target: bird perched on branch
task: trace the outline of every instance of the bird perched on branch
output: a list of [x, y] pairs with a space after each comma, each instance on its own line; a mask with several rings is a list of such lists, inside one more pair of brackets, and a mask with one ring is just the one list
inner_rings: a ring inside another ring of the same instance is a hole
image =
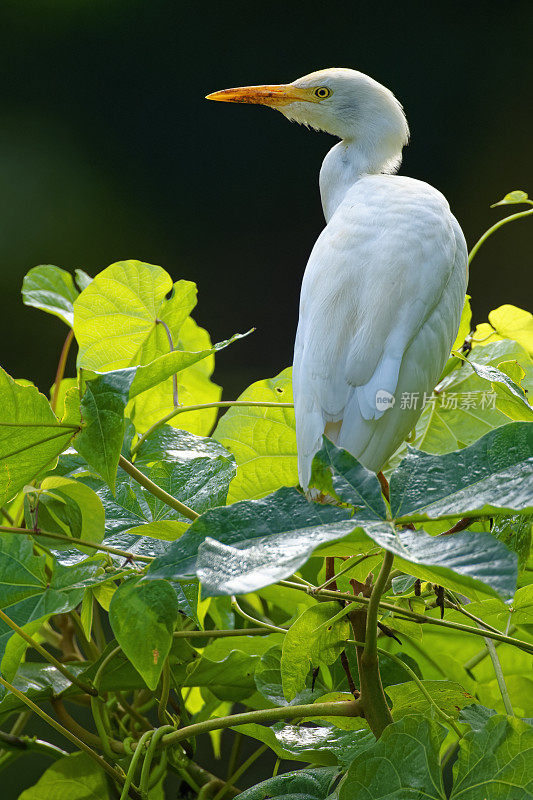
[[326, 225], [313, 247], [303, 278], [293, 372], [299, 476], [303, 489], [309, 485], [312, 457], [320, 447], [323, 434], [355, 456], [366, 468], [378, 472], [411, 431], [449, 356], [459, 326], [467, 282], [467, 249], [462, 231], [442, 193], [426, 183], [396, 174], [410, 133], [403, 110], [392, 92], [365, 74], [350, 69], [338, 68], [316, 71], [289, 84], [241, 87], [219, 91], [207, 96], [211, 100], [265, 105], [280, 111], [285, 117], [341, 138], [326, 155], [320, 173], [320, 190]]

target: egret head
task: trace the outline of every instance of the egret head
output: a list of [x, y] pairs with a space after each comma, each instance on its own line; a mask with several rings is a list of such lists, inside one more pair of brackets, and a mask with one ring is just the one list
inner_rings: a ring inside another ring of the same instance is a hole
[[383, 171], [393, 170], [401, 158], [401, 152], [409, 137], [408, 125], [402, 108], [390, 90], [363, 73], [348, 68], [331, 68], [311, 73], [288, 84], [240, 87], [208, 94], [207, 99], [219, 101], [267, 105], [279, 111], [289, 119], [336, 136], [347, 142], [352, 142], [372, 156], [369, 160], [379, 165]]

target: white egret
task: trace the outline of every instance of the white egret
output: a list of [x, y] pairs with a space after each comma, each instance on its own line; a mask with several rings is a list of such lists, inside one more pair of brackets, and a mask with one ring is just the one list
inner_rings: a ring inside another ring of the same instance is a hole
[[367, 468], [378, 472], [412, 429], [445, 364], [458, 331], [467, 283], [467, 251], [464, 236], [443, 195], [427, 183], [395, 174], [410, 133], [402, 107], [392, 92], [365, 74], [350, 69], [338, 68], [316, 71], [289, 84], [241, 87], [208, 94], [211, 100], [268, 105], [289, 118], [342, 139], [326, 155], [320, 173], [320, 190], [326, 225], [312, 250], [302, 283], [299, 321], [295, 345], [293, 379], [300, 484], [307, 490], [313, 456], [320, 447], [323, 434], [355, 456]]

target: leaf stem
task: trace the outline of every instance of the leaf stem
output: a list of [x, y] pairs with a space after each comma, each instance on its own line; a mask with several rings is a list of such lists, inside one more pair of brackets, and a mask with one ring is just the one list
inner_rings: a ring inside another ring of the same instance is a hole
[[240, 606], [235, 596], [232, 596], [231, 601], [231, 607], [238, 615], [247, 620], [255, 624], [263, 627], [268, 630], [276, 632], [281, 632], [286, 633], [287, 629], [279, 627], [269, 623], [263, 622], [254, 618], [246, 613]]
[[[170, 352], [174, 352], [175, 349], [172, 334], [169, 327], [166, 322], [160, 319], [156, 319], [156, 324], [162, 325], [166, 333], [170, 348]], [[179, 406], [178, 391], [178, 386], [177, 373], [172, 374], [173, 388], [173, 404], [175, 408]]]
[[60, 385], [64, 375], [67, 360], [71, 345], [74, 338], [74, 332], [72, 328], [67, 335], [62, 348], [57, 368], [54, 384], [54, 389], [51, 403], [51, 407], [55, 414], [60, 389]]
[[148, 491], [164, 503], [178, 512], [187, 518], [193, 521], [199, 517], [199, 514], [172, 496], [152, 481], [139, 470], [129, 461], [121, 455], [119, 457], [119, 466]]
[[488, 229], [480, 238], [476, 243], [470, 252], [468, 259], [468, 264], [469, 266], [481, 246], [494, 232], [507, 223], [527, 216], [533, 214], [533, 209], [527, 210], [513, 214], [500, 220]]
[[18, 752], [29, 751], [36, 751], [50, 756], [55, 760], [68, 755], [68, 753], [55, 745], [42, 740], [27, 736], [17, 736], [0, 730], [0, 743], [5, 750]]
[[86, 547], [123, 557], [132, 561], [136, 560], [146, 563], [150, 563], [154, 560], [153, 557], [143, 556], [132, 553], [100, 543], [96, 543], [88, 540], [79, 539], [58, 533], [44, 531], [39, 529], [35, 530], [30, 530], [26, 528], [5, 526], [0, 526], [0, 532], [37, 536], [43, 536], [72, 544], [73, 547]]
[[[264, 635], [268, 633], [268, 629], [265, 627], [259, 627], [255, 628], [249, 628], [225, 630], [186, 630], [176, 631], [172, 634], [174, 638], [200, 638], [204, 639], [209, 638], [235, 637], [249, 635]], [[283, 629], [278, 629], [282, 631], [287, 632]]]
[[52, 654], [36, 641], [28, 634], [0, 608], [0, 619], [28, 643], [35, 650], [58, 669], [71, 683], [79, 687], [83, 691], [95, 697], [98, 693], [97, 689], [92, 685], [80, 680], [61, 662], [55, 658]]
[[516, 716], [516, 715], [513, 709], [509, 693], [501, 665], [494, 642], [491, 640], [485, 637], [485, 643], [492, 662], [498, 685], [502, 699], [506, 712], [509, 716]]
[[174, 409], [152, 425], [139, 439], [131, 449], [131, 454], [134, 455], [151, 433], [179, 414], [199, 410], [237, 406], [286, 408], [294, 408], [294, 403], [250, 401], [220, 401], [216, 402], [206, 403], [186, 406], [180, 406]]

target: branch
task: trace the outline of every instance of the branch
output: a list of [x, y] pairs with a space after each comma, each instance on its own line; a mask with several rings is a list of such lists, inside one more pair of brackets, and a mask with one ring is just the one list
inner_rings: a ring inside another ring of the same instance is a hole
[[[498, 641], [514, 646], [533, 655], [533, 645], [528, 642], [490, 631], [480, 629], [443, 619], [439, 619], [400, 608], [388, 602], [380, 601], [378, 606], [382, 609], [393, 612], [398, 618], [410, 620], [415, 622], [431, 624]], [[309, 590], [300, 584], [289, 581], [281, 580], [278, 584], [302, 591], [314, 596], [332, 599], [342, 599], [368, 606], [370, 599], [359, 596], [355, 597], [347, 593], [335, 592], [328, 590]]]
[[251, 723], [264, 723], [313, 717], [360, 717], [364, 715], [359, 698], [350, 701], [330, 702], [290, 706], [246, 712], [207, 720], [187, 726], [164, 736], [162, 742], [164, 746], [173, 745], [183, 740], [216, 730], [221, 730]]
[[181, 406], [175, 408], [151, 426], [139, 439], [131, 449], [131, 455], [134, 455], [152, 432], [166, 423], [179, 414], [199, 410], [237, 406], [245, 407], [294, 408], [294, 403], [250, 401], [219, 401], [209, 403]]
[[129, 552], [100, 543], [96, 543], [91, 541], [71, 537], [58, 533], [50, 532], [39, 529], [34, 529], [30, 530], [26, 528], [4, 526], [0, 526], [0, 532], [38, 536], [42, 536], [69, 543], [74, 547], [86, 547], [120, 556], [132, 561], [136, 560], [149, 563], [155, 559], [151, 557], [134, 554]]

